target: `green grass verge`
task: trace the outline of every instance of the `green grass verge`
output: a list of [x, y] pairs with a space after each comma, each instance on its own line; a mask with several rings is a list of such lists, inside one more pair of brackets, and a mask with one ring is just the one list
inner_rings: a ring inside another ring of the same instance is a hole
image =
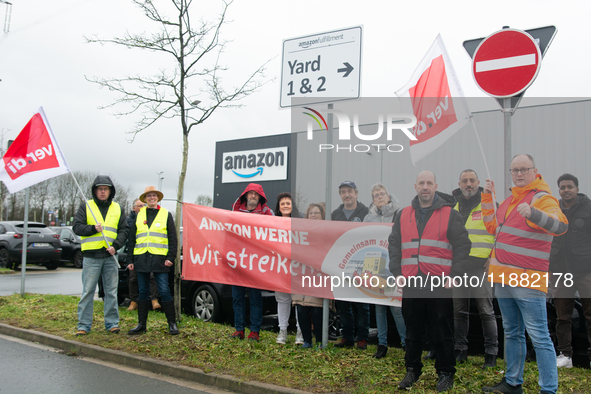
[[[181, 334], [177, 336], [168, 336], [164, 313], [150, 312], [147, 333], [139, 336], [127, 336], [126, 331], [137, 324], [137, 313], [120, 308], [120, 326], [122, 333], [118, 335], [105, 333], [101, 301], [95, 301], [95, 309], [93, 331], [85, 337], [75, 337], [77, 318], [76, 314], [78, 297], [72, 296], [26, 294], [24, 298], [17, 294], [0, 298], [0, 322], [23, 328], [49, 333], [68, 339], [135, 354], [147, 356], [220, 374], [228, 374], [244, 380], [251, 380], [314, 392], [379, 393], [397, 391], [397, 384], [405, 374], [403, 350], [390, 347], [386, 358], [376, 360], [371, 357], [376, 350], [376, 346], [369, 346], [365, 352], [354, 349], [334, 349], [330, 343], [327, 351], [305, 350], [294, 345], [294, 335], [290, 336], [287, 346], [275, 344], [276, 333], [262, 331], [260, 343], [230, 339], [229, 335], [234, 331], [231, 326], [212, 323], [204, 323], [190, 316], [184, 316], [179, 326]], [[471, 356], [468, 362], [457, 367], [454, 389], [449, 393], [480, 393], [482, 386], [496, 383], [501, 379], [504, 363], [500, 359], [496, 370], [481, 371], [483, 357]], [[576, 367], [571, 369], [559, 369], [560, 385], [558, 393], [591, 393], [591, 372]], [[412, 393], [434, 393], [437, 379], [432, 361], [426, 361], [421, 378], [412, 389]], [[524, 392], [538, 393], [539, 388], [537, 384], [538, 376], [536, 363], [526, 363]]]

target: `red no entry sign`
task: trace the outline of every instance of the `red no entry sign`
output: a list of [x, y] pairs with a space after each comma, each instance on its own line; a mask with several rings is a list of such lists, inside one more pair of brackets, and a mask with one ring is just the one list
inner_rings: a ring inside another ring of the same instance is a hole
[[511, 97], [516, 95], [528, 88], [535, 79], [541, 66], [541, 55], [540, 50], [534, 39], [526, 32], [514, 29], [505, 29], [494, 33], [483, 40], [477, 48], [473, 57], [472, 70], [474, 79], [479, 88], [489, 95], [500, 98]]

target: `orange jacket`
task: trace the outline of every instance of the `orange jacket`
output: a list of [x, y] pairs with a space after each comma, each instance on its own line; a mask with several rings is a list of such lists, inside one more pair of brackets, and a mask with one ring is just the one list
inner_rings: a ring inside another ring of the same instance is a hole
[[[565, 225], [558, 226], [557, 232], [552, 232], [534, 223], [527, 219], [524, 219], [526, 224], [533, 229], [543, 231], [551, 235], [560, 235], [566, 232], [568, 223], [567, 219], [561, 210], [558, 202], [556, 198], [552, 196], [550, 188], [541, 175], [538, 174], [535, 180], [524, 187], [515, 187], [511, 188], [512, 195], [507, 199], [511, 199], [504, 219], [517, 207], [528, 193], [533, 190], [544, 191], [548, 193], [535, 200], [532, 207]], [[547, 269], [536, 270], [532, 269], [525, 269], [520, 267], [503, 265], [492, 264], [489, 266], [488, 277], [489, 281], [510, 286], [526, 287], [546, 292], [550, 279], [548, 275]], [[482, 209], [486, 228], [489, 233], [495, 234], [497, 229], [497, 221], [494, 217], [493, 202], [491, 193], [482, 193]], [[490, 257], [495, 258], [495, 252], [494, 248]]]

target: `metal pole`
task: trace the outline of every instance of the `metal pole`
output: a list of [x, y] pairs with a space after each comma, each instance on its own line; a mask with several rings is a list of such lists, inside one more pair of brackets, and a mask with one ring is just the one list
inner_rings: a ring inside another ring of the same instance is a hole
[[31, 188], [27, 187], [25, 193], [25, 207], [24, 218], [23, 233], [24, 231], [23, 238], [22, 248], [21, 271], [21, 296], [24, 297], [25, 291], [26, 262], [27, 251], [28, 243], [28, 213], [30, 189]]
[[504, 128], [504, 189], [505, 195], [500, 199], [502, 200], [511, 194], [510, 190], [512, 183], [512, 179], [509, 173], [511, 167], [512, 149], [511, 126], [511, 118], [512, 114], [511, 103], [511, 98], [503, 98]]
[[[326, 219], [328, 220], [331, 210], [332, 188], [332, 149], [327, 150], [326, 169], [326, 192], [325, 211]], [[329, 299], [323, 299], [323, 319], [322, 342], [323, 349], [325, 349], [328, 344], [329, 318]], [[333, 141], [333, 114], [328, 112], [328, 117], [327, 144], [332, 145]], [[333, 104], [328, 104], [328, 110], [333, 110]]]

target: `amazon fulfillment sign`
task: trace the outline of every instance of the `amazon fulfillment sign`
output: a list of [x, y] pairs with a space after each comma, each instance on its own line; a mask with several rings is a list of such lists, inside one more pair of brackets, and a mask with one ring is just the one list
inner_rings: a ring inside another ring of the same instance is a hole
[[257, 182], [262, 181], [283, 180], [287, 180], [288, 154], [288, 146], [272, 148], [230, 152], [224, 152], [222, 160], [223, 164], [222, 179], [222, 183]]

